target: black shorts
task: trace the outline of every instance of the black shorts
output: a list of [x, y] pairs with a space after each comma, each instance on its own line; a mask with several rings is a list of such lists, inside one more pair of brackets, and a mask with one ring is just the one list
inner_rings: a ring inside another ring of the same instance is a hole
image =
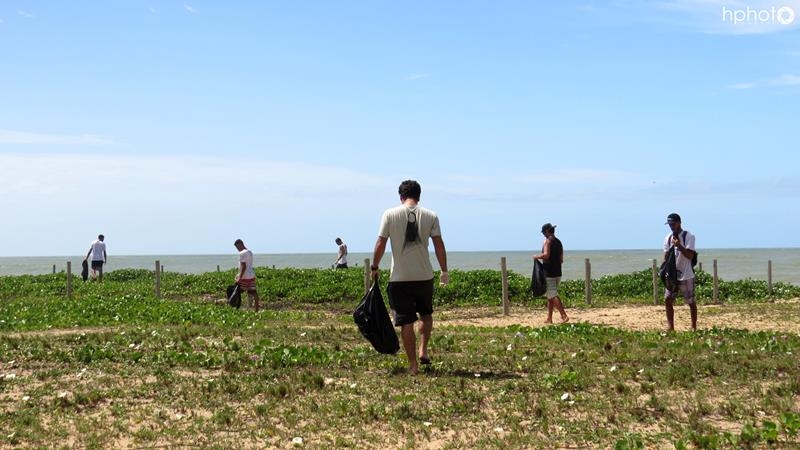
[[98, 270], [102, 269], [103, 265], [104, 262], [101, 260], [93, 260], [91, 263], [91, 268], [94, 270]]
[[338, 269], [347, 269], [348, 267], [347, 263], [342, 263], [340, 264], [336, 264], [335, 268]]
[[387, 292], [391, 309], [394, 311], [394, 326], [400, 326], [413, 323], [418, 320], [418, 313], [420, 317], [432, 314], [433, 310], [432, 302], [434, 286], [433, 279], [428, 280], [401, 282], [389, 282], [387, 288]]

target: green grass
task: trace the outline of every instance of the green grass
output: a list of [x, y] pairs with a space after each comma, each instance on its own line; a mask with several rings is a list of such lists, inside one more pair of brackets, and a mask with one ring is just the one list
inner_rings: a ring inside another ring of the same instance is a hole
[[[261, 271], [258, 285], [269, 309], [258, 314], [214, 303], [233, 274], [165, 275], [162, 300], [152, 296], [152, 274], [145, 271], [112, 271], [105, 283], [78, 283], [70, 301], [60, 289], [64, 276], [1, 277], [0, 281], [0, 447], [49, 448], [174, 447], [229, 448], [292, 447], [296, 437], [308, 448], [545, 448], [568, 447], [615, 448], [795, 448], [800, 445], [800, 373], [797, 362], [800, 335], [716, 328], [690, 333], [636, 332], [582, 324], [534, 328], [436, 325], [431, 345], [434, 364], [417, 377], [407, 377], [405, 357], [377, 355], [360, 336], [349, 315], [364, 286], [361, 271]], [[463, 298], [437, 290], [439, 308], [462, 309], [467, 305], [498, 305], [492, 271], [455, 274], [451, 289]], [[772, 305], [786, 321], [800, 318], [800, 305], [794, 302]], [[624, 280], [600, 280], [597, 289], [619, 289]], [[749, 304], [724, 307], [750, 315]], [[342, 286], [316, 286], [335, 277]]]

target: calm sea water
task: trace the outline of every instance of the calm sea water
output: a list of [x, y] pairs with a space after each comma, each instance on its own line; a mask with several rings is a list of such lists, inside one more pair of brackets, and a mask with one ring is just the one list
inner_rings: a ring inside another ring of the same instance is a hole
[[[767, 279], [768, 261], [772, 260], [774, 281], [782, 281], [800, 285], [800, 248], [785, 249], [700, 249], [699, 260], [705, 270], [711, 272], [713, 259], [718, 259], [718, 273], [721, 279], [732, 280], [747, 278]], [[582, 279], [584, 275], [585, 259], [590, 258], [593, 279], [608, 274], [628, 273], [651, 267], [653, 259], [661, 260], [661, 252], [657, 250], [597, 250], [593, 251], [570, 251], [565, 253], [564, 274], [565, 279]], [[167, 272], [200, 273], [216, 270], [218, 265], [223, 270], [235, 268], [238, 260], [235, 254], [227, 255], [147, 255], [125, 256], [109, 255], [109, 263], [105, 271], [127, 268], [153, 269], [157, 259]], [[506, 256], [508, 270], [529, 276], [532, 268], [531, 252], [508, 251], [504, 252], [448, 252], [448, 263], [451, 270], [500, 269], [500, 257]], [[66, 262], [71, 259], [74, 273], [79, 273], [82, 256], [56, 257], [0, 257], [0, 275], [41, 274], [51, 273], [55, 264], [57, 272], [66, 270]], [[335, 259], [335, 253], [318, 254], [255, 254], [255, 266], [310, 268], [329, 268]], [[351, 253], [349, 257], [350, 265], [363, 267], [365, 258], [371, 258], [371, 253]], [[385, 268], [389, 267], [389, 254], [381, 265]], [[438, 267], [432, 255], [434, 269]]]

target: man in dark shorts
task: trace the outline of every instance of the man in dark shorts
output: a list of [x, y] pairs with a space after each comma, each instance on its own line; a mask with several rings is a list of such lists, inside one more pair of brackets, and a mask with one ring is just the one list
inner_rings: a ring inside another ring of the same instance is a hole
[[103, 267], [104, 263], [107, 263], [107, 258], [106, 245], [104, 241], [104, 235], [100, 234], [97, 239], [90, 244], [90, 248], [84, 260], [85, 262], [91, 255], [92, 259], [91, 261], [92, 277], [94, 279], [98, 279], [101, 283], [103, 280]]
[[[390, 281], [387, 287], [389, 301], [394, 317], [394, 324], [401, 328], [401, 336], [404, 349], [409, 362], [409, 373], [416, 374], [419, 370], [417, 355], [421, 364], [430, 364], [431, 360], [427, 348], [433, 325], [433, 270], [430, 260], [428, 246], [429, 238], [433, 243], [436, 256], [441, 270], [440, 285], [446, 285], [449, 281], [446, 252], [440, 229], [438, 217], [434, 211], [418, 206], [422, 189], [416, 181], [406, 180], [398, 187], [401, 205], [387, 210], [383, 214], [373, 256], [371, 271], [372, 278], [377, 282], [380, 262], [385, 252], [387, 241], [391, 241], [392, 259]], [[417, 350], [414, 325], [419, 320], [420, 345]]]
[[682, 229], [681, 216], [676, 213], [672, 213], [667, 216], [667, 221], [670, 231], [663, 240], [664, 259], [666, 262], [670, 251], [674, 251], [678, 276], [678, 286], [673, 292], [665, 288], [665, 303], [668, 331], [674, 331], [674, 301], [679, 293], [690, 308], [691, 327], [694, 332], [697, 328], [697, 307], [695, 299], [695, 277], [692, 262], [696, 252], [695, 248], [695, 235]]

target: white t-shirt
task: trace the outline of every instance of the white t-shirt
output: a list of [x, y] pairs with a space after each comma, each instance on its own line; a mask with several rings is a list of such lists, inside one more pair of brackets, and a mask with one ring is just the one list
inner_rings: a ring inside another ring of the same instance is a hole
[[[389, 239], [391, 244], [392, 260], [390, 281], [421, 281], [433, 279], [433, 272], [428, 247], [429, 238], [441, 236], [438, 217], [435, 212], [418, 206], [410, 207], [401, 204], [400, 206], [386, 210], [383, 214], [379, 230], [379, 236]], [[405, 238], [407, 222], [412, 211], [415, 215], [418, 226], [418, 240], [413, 242], [406, 242]]]
[[98, 239], [90, 244], [92, 256], [92, 261], [105, 261], [105, 256], [106, 244]]
[[[694, 274], [691, 263], [691, 259], [684, 256], [677, 247], [674, 249], [676, 257], [676, 265], [679, 281], [689, 280], [694, 278]], [[684, 247], [691, 250], [695, 250], [695, 236], [686, 230], [685, 240], [683, 237], [683, 229], [678, 236]], [[672, 234], [671, 232], [665, 237], [663, 251], [666, 253], [672, 245]]]
[[341, 252], [341, 257], [337, 258], [336, 264], [347, 264], [347, 248], [346, 244], [341, 244], [339, 247], [339, 251]]
[[240, 268], [243, 261], [246, 265], [245, 270], [242, 276], [242, 279], [252, 279], [257, 278], [253, 266], [253, 253], [249, 249], [245, 249], [239, 252], [239, 256]]

